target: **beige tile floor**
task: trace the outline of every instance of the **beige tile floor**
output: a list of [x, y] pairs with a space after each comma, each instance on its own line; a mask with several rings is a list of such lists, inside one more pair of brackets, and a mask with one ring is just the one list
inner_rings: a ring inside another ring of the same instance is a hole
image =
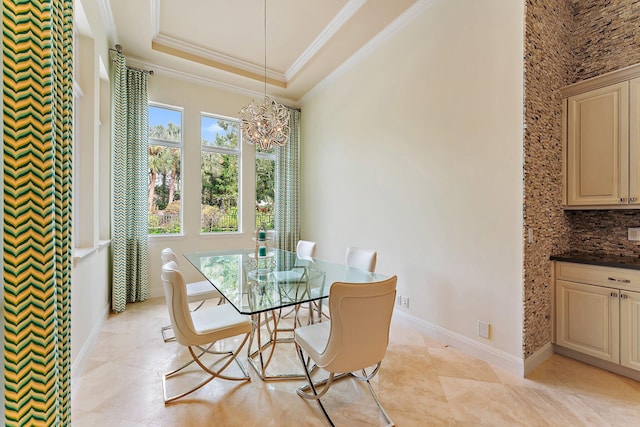
[[[558, 355], [551, 357], [525, 380], [422, 335], [398, 316], [392, 322], [389, 348], [381, 369], [373, 384], [384, 406], [398, 426], [640, 426], [640, 383]], [[327, 426], [315, 403], [306, 401], [296, 395], [295, 390], [303, 381], [262, 382], [251, 369], [252, 381], [240, 383], [217, 379], [181, 401], [165, 407], [162, 396], [162, 374], [188, 356], [186, 349], [174, 342], [163, 343], [159, 327], [169, 322], [163, 298], [128, 305], [126, 312], [110, 316], [105, 324], [83, 373], [75, 381], [72, 403], [72, 419], [74, 427], [120, 426], [125, 427], [160, 426]], [[337, 425], [349, 427], [379, 425], [381, 420], [371, 399], [364, 388], [350, 380], [337, 383], [323, 400]], [[291, 344], [282, 344], [280, 364], [297, 363]]]

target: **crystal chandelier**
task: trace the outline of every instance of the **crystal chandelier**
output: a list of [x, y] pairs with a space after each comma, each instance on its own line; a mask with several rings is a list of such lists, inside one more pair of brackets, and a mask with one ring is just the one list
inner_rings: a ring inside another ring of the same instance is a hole
[[272, 99], [267, 94], [267, 61], [266, 48], [267, 44], [266, 17], [266, 0], [264, 0], [264, 99], [253, 99], [250, 104], [242, 108], [240, 111], [241, 128], [243, 137], [248, 143], [257, 145], [264, 151], [268, 151], [276, 145], [281, 146], [285, 145], [288, 139], [289, 129], [289, 110]]

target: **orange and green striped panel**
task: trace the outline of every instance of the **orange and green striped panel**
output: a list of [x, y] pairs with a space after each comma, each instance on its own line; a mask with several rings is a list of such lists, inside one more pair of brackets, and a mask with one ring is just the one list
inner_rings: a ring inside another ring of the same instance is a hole
[[4, 219], [3, 224], [5, 425], [10, 426], [70, 426], [70, 316], [71, 246], [72, 65], [72, 16], [73, 4], [71, 0], [15, 1], [3, 0], [2, 20], [3, 80], [3, 179]]

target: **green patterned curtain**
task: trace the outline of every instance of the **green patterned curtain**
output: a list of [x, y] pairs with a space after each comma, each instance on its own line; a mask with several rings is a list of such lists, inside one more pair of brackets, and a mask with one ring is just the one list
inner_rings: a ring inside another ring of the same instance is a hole
[[275, 177], [275, 247], [295, 252], [297, 243], [300, 237], [300, 148], [300, 110], [290, 109], [290, 133], [288, 142], [283, 147], [277, 147], [276, 154]]
[[2, 43], [3, 59], [3, 185], [4, 357], [4, 423], [8, 426], [69, 426], [71, 422], [70, 393], [70, 298], [72, 247], [71, 236], [72, 214], [72, 90], [73, 0], [26, 0], [18, 2], [3, 0], [3, 28]]
[[113, 171], [112, 198], [113, 202], [112, 223], [112, 277], [112, 310], [116, 312], [124, 312], [127, 302], [145, 301], [148, 293], [147, 189], [148, 161], [148, 132], [149, 126], [148, 111], [147, 72], [127, 68], [124, 56], [117, 52], [114, 67], [113, 113], [113, 135], [112, 139], [113, 159]]

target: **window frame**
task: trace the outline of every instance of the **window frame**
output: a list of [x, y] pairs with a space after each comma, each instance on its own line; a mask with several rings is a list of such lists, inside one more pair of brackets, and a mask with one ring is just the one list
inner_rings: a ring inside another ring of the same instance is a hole
[[[238, 188], [237, 205], [238, 216], [237, 220], [238, 224], [237, 230], [233, 231], [202, 231], [202, 178], [200, 175], [200, 185], [199, 208], [200, 217], [199, 224], [199, 236], [224, 236], [234, 234], [241, 234], [243, 231], [243, 209], [242, 196], [243, 192], [242, 169], [242, 151], [243, 141], [239, 118], [231, 117], [213, 113], [202, 111], [200, 113], [200, 150], [199, 154], [200, 162], [200, 170], [202, 170], [202, 152], [208, 152], [217, 153], [225, 155], [237, 155], [237, 171], [238, 179], [237, 184]], [[202, 143], [203, 138], [202, 131], [202, 118], [204, 117], [233, 122], [237, 123], [238, 135], [238, 144], [236, 149], [230, 148], [206, 145]]]
[[177, 148], [180, 150], [180, 218], [180, 233], [172, 233], [152, 234], [147, 232], [147, 236], [151, 238], [155, 238], [180, 237], [185, 235], [184, 226], [184, 211], [185, 207], [184, 202], [184, 158], [185, 154], [184, 133], [184, 108], [182, 107], [156, 102], [148, 101], [148, 107], [161, 108], [180, 112], [180, 141], [174, 141], [149, 137], [148, 140], [148, 146], [159, 146]]

